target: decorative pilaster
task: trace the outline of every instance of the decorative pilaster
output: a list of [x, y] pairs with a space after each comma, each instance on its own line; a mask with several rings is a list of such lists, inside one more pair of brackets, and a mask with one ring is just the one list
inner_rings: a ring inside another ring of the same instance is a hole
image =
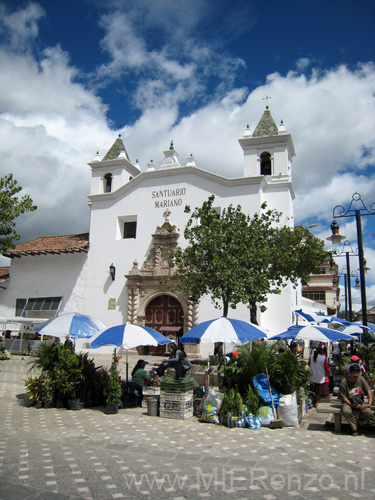
[[199, 316], [199, 306], [197, 302], [194, 306], [194, 322], [193, 326], [196, 326], [198, 324]]
[[133, 291], [133, 298], [132, 317], [132, 322], [133, 324], [137, 324], [138, 314], [138, 297], [139, 297], [138, 293], [138, 289], [134, 288]]
[[187, 329], [188, 331], [192, 329], [193, 327], [193, 305], [190, 301], [188, 307], [187, 324]]

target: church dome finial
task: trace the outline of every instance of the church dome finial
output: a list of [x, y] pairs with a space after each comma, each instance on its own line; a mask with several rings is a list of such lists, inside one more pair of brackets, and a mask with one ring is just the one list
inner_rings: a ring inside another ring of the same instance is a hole
[[170, 145], [169, 149], [172, 150], [174, 149], [173, 141], [172, 139]]

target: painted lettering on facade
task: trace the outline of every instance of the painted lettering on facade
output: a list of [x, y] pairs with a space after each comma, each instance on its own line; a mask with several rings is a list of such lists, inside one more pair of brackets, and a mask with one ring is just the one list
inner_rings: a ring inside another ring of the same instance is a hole
[[155, 199], [155, 208], [166, 208], [173, 207], [182, 206], [183, 202], [181, 196], [184, 196], [186, 193], [186, 188], [174, 188], [172, 189], [167, 189], [155, 191], [152, 191], [152, 198]]

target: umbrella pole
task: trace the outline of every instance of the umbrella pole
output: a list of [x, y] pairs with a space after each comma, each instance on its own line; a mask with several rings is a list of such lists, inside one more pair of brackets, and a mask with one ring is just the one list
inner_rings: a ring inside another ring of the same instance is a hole
[[126, 383], [128, 383], [128, 349], [126, 349]]

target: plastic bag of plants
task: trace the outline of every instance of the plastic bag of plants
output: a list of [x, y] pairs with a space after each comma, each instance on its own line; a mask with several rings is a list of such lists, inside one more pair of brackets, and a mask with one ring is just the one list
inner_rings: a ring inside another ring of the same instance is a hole
[[250, 429], [258, 429], [262, 427], [262, 420], [260, 416], [256, 416], [252, 414], [247, 414], [245, 418], [247, 425]]
[[219, 412], [222, 402], [222, 395], [211, 390], [205, 398], [203, 406], [203, 410], [199, 421], [207, 423], [220, 424], [219, 419]]
[[270, 423], [274, 418], [273, 411], [271, 407], [269, 406], [261, 406], [259, 409], [259, 416], [261, 419], [262, 426], [269, 427]]
[[[265, 405], [271, 405], [271, 397], [267, 377], [265, 373], [257, 375], [253, 379], [253, 383], [254, 387], [258, 392], [261, 399]], [[273, 400], [274, 405], [276, 406], [279, 400], [279, 394], [274, 387], [270, 384]]]
[[246, 418], [246, 414], [244, 413], [239, 417], [233, 417], [230, 412], [228, 412], [227, 417], [227, 424], [229, 428], [234, 428], [236, 427], [241, 428], [245, 428], [247, 424]]

